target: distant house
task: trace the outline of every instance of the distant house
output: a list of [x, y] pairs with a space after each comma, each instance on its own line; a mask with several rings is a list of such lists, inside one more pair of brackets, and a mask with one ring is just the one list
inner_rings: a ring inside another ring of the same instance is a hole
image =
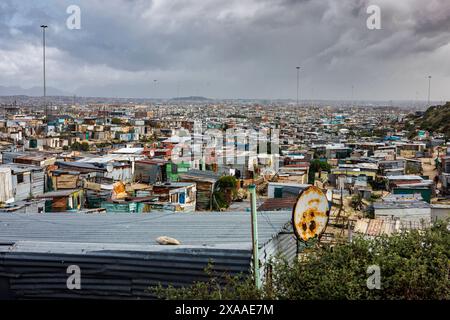
[[41, 195], [37, 197], [37, 198], [46, 200], [45, 209], [46, 212], [61, 212], [79, 210], [83, 208], [85, 200], [84, 193], [82, 189], [70, 189], [68, 190], [63, 190], [48, 192]]
[[187, 172], [179, 175], [179, 182], [192, 182], [196, 183], [197, 194], [196, 197], [196, 210], [212, 210], [213, 206], [213, 195], [215, 184], [219, 180], [220, 176], [211, 171], [191, 170]]
[[132, 180], [132, 165], [127, 162], [119, 162], [113, 161], [109, 162], [105, 160], [104, 161], [93, 159], [91, 160], [87, 159], [86, 161], [60, 162], [59, 161], [55, 164], [62, 170], [73, 171], [79, 172], [81, 176], [94, 181], [92, 182], [96, 182], [101, 179], [108, 180], [111, 182], [120, 180], [126, 182]]
[[166, 168], [168, 164], [168, 161], [161, 159], [149, 159], [147, 160], [140, 160], [135, 162], [135, 166], [134, 181], [143, 183], [154, 184], [158, 182], [162, 182], [167, 181], [167, 175]]
[[431, 217], [431, 208], [430, 204], [423, 200], [420, 194], [412, 194], [408, 195], [404, 194], [397, 194], [395, 195], [390, 195], [373, 204], [375, 218], [381, 218], [405, 221], [414, 221], [418, 222], [422, 220], [426, 221], [430, 221]]
[[271, 198], [267, 199], [259, 206], [257, 210], [260, 211], [291, 211], [296, 203], [297, 199], [296, 197], [289, 197], [285, 198]]
[[[186, 182], [173, 182], [171, 183], [157, 184], [153, 186], [153, 195], [159, 197], [158, 202], [163, 204], [168, 203], [173, 206], [173, 211], [178, 211], [191, 212], [195, 211], [196, 207], [196, 183]], [[158, 208], [155, 205], [154, 208]]]
[[5, 203], [9, 203], [14, 202], [14, 194], [13, 190], [12, 179], [11, 168], [7, 166], [0, 166], [0, 203], [4, 204]]
[[404, 159], [400, 159], [398, 160], [381, 161], [377, 164], [379, 164], [379, 173], [383, 176], [387, 176], [404, 175], [405, 173], [405, 161]]
[[105, 209], [107, 213], [143, 213], [152, 211], [150, 204], [158, 199], [152, 196], [148, 196], [146, 197], [132, 197], [121, 200], [115, 200], [109, 199], [101, 203], [101, 207]]
[[56, 160], [56, 157], [43, 153], [33, 152], [35, 153], [17, 152], [2, 152], [2, 163], [4, 164], [13, 163], [17, 163], [38, 166], [43, 167], [54, 164]]
[[424, 180], [421, 176], [413, 175], [398, 175], [394, 176], [387, 176], [388, 190], [390, 190], [396, 187], [400, 187], [408, 185], [421, 186], [425, 184], [432, 183], [432, 181]]
[[[11, 176], [11, 185], [7, 184], [3, 185], [3, 188], [11, 188], [11, 191], [6, 191], [12, 193], [14, 201], [19, 201], [24, 200], [38, 196], [44, 193], [44, 172], [43, 168], [37, 166], [29, 165], [24, 165], [13, 163], [9, 163], [11, 164], [2, 165], [1, 168], [9, 168]], [[7, 175], [5, 170], [5, 175]]]
[[279, 182], [290, 182], [302, 184], [306, 184], [308, 181], [309, 163], [299, 163], [295, 164], [289, 164], [279, 168], [277, 175]]
[[80, 172], [76, 171], [60, 170], [53, 170], [55, 171], [50, 171], [49, 170], [48, 175], [51, 180], [51, 186], [53, 191], [64, 189], [75, 189], [79, 187], [79, 181]]
[[445, 220], [449, 218], [450, 218], [450, 204], [431, 204], [431, 217], [432, 221], [439, 220]]
[[307, 188], [311, 184], [304, 184], [285, 182], [269, 182], [268, 187], [268, 198], [287, 198], [292, 197], [296, 198], [303, 190]]

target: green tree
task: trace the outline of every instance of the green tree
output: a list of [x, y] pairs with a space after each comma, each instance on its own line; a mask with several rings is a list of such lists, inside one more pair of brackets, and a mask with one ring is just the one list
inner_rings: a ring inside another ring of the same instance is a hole
[[71, 144], [70, 148], [72, 149], [70, 150], [79, 151], [81, 148], [81, 144], [77, 141], [75, 141], [75, 142]]
[[112, 118], [111, 123], [115, 125], [119, 125], [122, 124], [122, 120], [119, 118]]
[[90, 147], [88, 143], [86, 142], [82, 142], [81, 145], [81, 151], [89, 151]]
[[70, 146], [71, 150], [76, 151], [89, 151], [90, 147], [88, 143], [86, 142], [78, 143], [80, 142], [76, 141]]
[[315, 180], [315, 173], [323, 171], [330, 172], [331, 168], [331, 166], [328, 162], [317, 159], [315, 159], [310, 162], [310, 166], [309, 170], [308, 179], [310, 184], [313, 184]]
[[213, 203], [215, 210], [219, 210], [223, 208], [228, 208], [232, 201], [235, 197], [237, 193], [237, 179], [233, 176], [223, 176], [216, 182], [213, 195], [214, 199]]
[[[450, 233], [447, 221], [424, 230], [415, 230], [369, 239], [357, 237], [350, 243], [315, 248], [302, 260], [295, 259], [291, 264], [282, 259], [274, 259], [273, 264], [272, 279], [264, 284], [261, 290], [256, 290], [251, 277], [234, 276], [226, 278], [224, 283], [224, 276], [214, 275], [208, 281], [195, 283], [192, 287], [178, 288], [164, 288], [160, 287], [156, 289], [158, 296], [164, 299], [287, 299], [291, 300], [312, 299], [347, 299], [351, 300], [364, 299], [411, 299], [450, 299], [449, 267], [450, 249]], [[371, 289], [367, 288], [368, 267], [374, 265], [380, 268], [381, 289]]]

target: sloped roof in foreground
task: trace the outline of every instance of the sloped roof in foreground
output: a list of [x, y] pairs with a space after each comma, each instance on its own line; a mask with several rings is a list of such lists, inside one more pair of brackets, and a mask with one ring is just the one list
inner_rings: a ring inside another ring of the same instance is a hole
[[[229, 244], [251, 244], [251, 236], [250, 213], [246, 212], [174, 213], [159, 212], [146, 214], [92, 214], [60, 213], [28, 214], [6, 213], [0, 215], [0, 242], [9, 243], [20, 241], [63, 242], [142, 245], [157, 245], [155, 239], [161, 236], [167, 236], [175, 238], [180, 241], [182, 245], [199, 246], [211, 246]], [[277, 212], [258, 213], [259, 242], [261, 246], [280, 232], [286, 224], [290, 223], [291, 212]]]
[[[19, 299], [73, 298], [78, 299], [157, 299], [156, 293], [149, 289], [159, 285], [187, 286], [196, 281], [204, 281], [208, 279], [205, 269], [212, 261], [214, 271], [223, 282], [225, 275], [249, 274], [251, 263], [250, 213], [246, 212], [222, 213], [161, 213], [139, 214], [87, 214], [65, 213], [25, 214], [8, 213], [0, 214], [0, 281], [2, 276], [6, 287], [0, 289], [0, 298]], [[284, 253], [291, 257], [295, 256], [296, 244], [293, 235], [282, 231], [290, 222], [290, 212], [266, 212], [258, 217], [260, 252], [260, 258], [263, 262], [273, 254]], [[81, 290], [71, 290], [67, 288], [67, 268], [72, 265], [80, 266], [81, 274]], [[174, 237], [181, 241], [182, 245], [166, 246], [156, 244], [155, 239], [162, 235]]]

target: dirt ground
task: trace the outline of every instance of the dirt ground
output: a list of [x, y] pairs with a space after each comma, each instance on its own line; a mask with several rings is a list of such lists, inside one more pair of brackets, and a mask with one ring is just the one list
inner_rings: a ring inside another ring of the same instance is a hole
[[435, 176], [437, 175], [437, 171], [435, 168], [435, 164], [434, 159], [436, 158], [422, 158], [421, 161], [422, 162], [423, 174], [424, 176], [428, 176], [430, 180], [434, 180]]

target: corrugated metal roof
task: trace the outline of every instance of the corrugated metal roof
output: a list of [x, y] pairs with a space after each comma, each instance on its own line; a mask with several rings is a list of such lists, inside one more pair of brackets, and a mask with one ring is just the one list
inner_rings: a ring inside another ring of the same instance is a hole
[[412, 201], [408, 202], [404, 201], [406, 202], [377, 202], [373, 204], [374, 209], [417, 209], [430, 208], [430, 204], [424, 201]]
[[266, 211], [287, 210], [292, 210], [296, 202], [297, 198], [295, 197], [288, 197], [284, 198], [270, 198], [264, 201], [264, 203], [257, 209], [260, 211]]
[[[224, 213], [175, 213], [123, 214], [88, 214], [66, 213], [24, 214], [10, 213], [0, 215], [0, 241], [19, 241], [23, 240], [37, 241], [75, 242], [98, 243], [145, 244], [156, 244], [155, 239], [161, 235], [177, 238], [182, 244], [193, 245], [240, 244], [245, 243], [251, 244], [250, 221], [250, 215], [246, 212], [230, 212]], [[266, 212], [258, 218], [259, 241], [261, 245], [268, 241], [290, 221], [291, 212]]]
[[212, 182], [213, 183], [217, 181], [221, 176], [211, 171], [205, 171], [193, 169], [192, 169], [188, 171], [189, 172], [179, 174], [180, 179], [190, 179], [195, 180]]
[[[140, 215], [123, 214], [111, 215], [53, 214], [0, 214], [0, 275], [6, 278], [9, 284], [6, 294], [10, 294], [12, 298], [66, 298], [119, 299], [155, 298], [155, 293], [150, 288], [157, 285], [186, 286], [195, 281], [207, 281], [208, 275], [203, 271], [211, 261], [213, 273], [219, 277], [219, 283], [224, 283], [224, 273], [229, 275], [246, 274], [250, 273], [251, 253], [250, 218], [248, 213], [235, 212], [231, 213], [191, 213], [175, 214], [171, 213]], [[290, 220], [290, 212], [267, 212], [260, 215], [258, 223], [261, 248], [260, 257], [264, 262], [274, 254], [285, 251], [291, 255], [295, 254], [295, 242], [292, 235], [281, 232]], [[69, 290], [65, 284], [69, 276], [66, 268], [71, 265], [78, 265], [81, 270], [81, 290]], [[174, 236], [183, 243], [179, 246], [166, 246], [156, 245], [155, 238], [161, 235]]]
[[14, 163], [10, 163], [8, 164], [4, 164], [0, 166], [3, 167], [9, 167], [15, 173], [20, 173], [34, 171], [43, 171], [43, 168], [42, 168], [38, 166], [24, 164]]
[[[71, 195], [71, 194], [79, 191], [82, 189], [62, 189], [64, 190], [60, 190], [48, 192], [37, 196], [37, 198], [48, 198], [59, 197], [63, 197]], [[2, 220], [0, 217], [0, 221]]]
[[[154, 251], [148, 251], [137, 248], [130, 250], [90, 250], [79, 253], [73, 252], [73, 244], [63, 244], [56, 250], [51, 248], [59, 245], [54, 243], [18, 243], [19, 251], [0, 251], [0, 274], [10, 281], [6, 294], [16, 298], [67, 298], [122, 299], [155, 298], [155, 292], [150, 288], [159, 285], [187, 286], [195, 281], [205, 281], [209, 276], [203, 271], [212, 261], [214, 272], [223, 283], [223, 273], [234, 275], [249, 272], [251, 254], [250, 250], [242, 250], [236, 249], [230, 250], [207, 248], [181, 248], [169, 249]], [[69, 275], [66, 268], [74, 264], [81, 269], [81, 288], [77, 290], [69, 290], [66, 285]], [[56, 252], [72, 246], [69, 254]], [[50, 248], [49, 252], [42, 252], [46, 248]], [[33, 250], [32, 245], [38, 246]]]

